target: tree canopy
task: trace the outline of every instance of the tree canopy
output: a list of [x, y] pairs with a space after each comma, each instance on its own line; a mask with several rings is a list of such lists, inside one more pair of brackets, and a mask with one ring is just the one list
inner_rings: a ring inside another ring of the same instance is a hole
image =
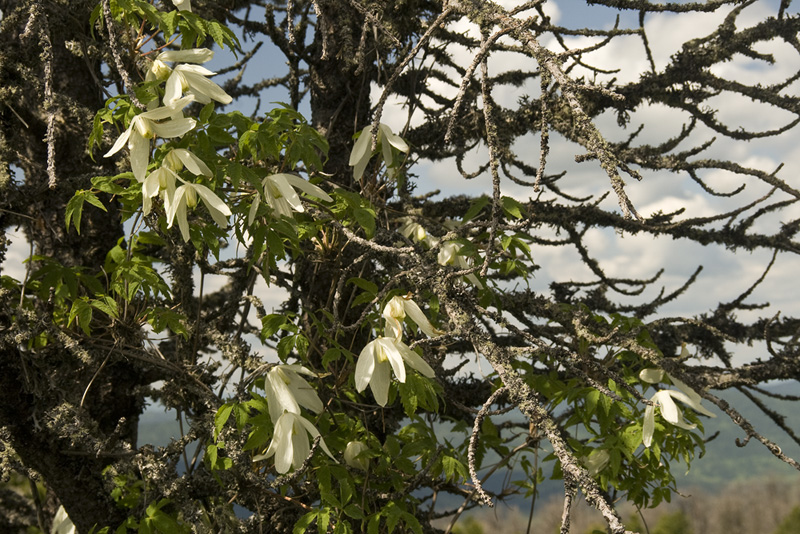
[[[661, 3], [639, 0], [552, 1], [422, 0], [0, 0], [0, 470], [0, 528], [5, 532], [132, 532], [451, 532], [465, 510], [495, 504], [512, 495], [533, 496], [545, 477], [564, 481], [564, 534], [573, 501], [583, 498], [602, 513], [610, 533], [629, 533], [614, 506], [621, 499], [653, 507], [677, 491], [674, 473], [704, 452], [703, 424], [714, 408], [742, 428], [742, 442], [760, 442], [780, 461], [800, 466], [718, 394], [737, 387], [799, 445], [797, 435], [769, 405], [766, 383], [800, 376], [798, 317], [790, 310], [752, 299], [775, 265], [796, 262], [800, 221], [787, 140], [800, 122], [798, 12], [792, 1], [718, 0]], [[183, 435], [162, 448], [137, 440], [140, 415], [154, 402], [179, 414]], [[734, 274], [725, 262], [747, 253], [758, 269]]]

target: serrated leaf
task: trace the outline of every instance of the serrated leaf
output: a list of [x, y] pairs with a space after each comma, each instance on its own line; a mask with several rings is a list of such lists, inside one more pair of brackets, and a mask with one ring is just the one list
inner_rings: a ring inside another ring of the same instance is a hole
[[313, 510], [307, 513], [299, 519], [293, 528], [293, 534], [305, 534], [309, 527], [314, 521], [316, 519], [319, 512], [317, 510]]
[[215, 439], [218, 437], [222, 429], [226, 423], [230, 416], [233, 410], [233, 404], [226, 403], [221, 406], [218, 410], [214, 417], [215, 431]]
[[503, 196], [501, 200], [504, 211], [509, 215], [517, 219], [522, 219], [526, 215], [524, 206], [515, 199], [511, 197]]
[[363, 208], [357, 208], [352, 211], [357, 223], [360, 225], [369, 239], [374, 235], [376, 225], [375, 222], [375, 215], [372, 210]]
[[106, 295], [102, 295], [95, 299], [89, 301], [90, 305], [96, 309], [115, 319], [119, 318], [117, 303], [112, 297]]
[[286, 316], [279, 314], [269, 314], [261, 318], [262, 324], [261, 337], [265, 340], [273, 336], [283, 327], [288, 323]]
[[482, 211], [484, 207], [488, 205], [490, 201], [489, 197], [485, 196], [481, 196], [473, 201], [467, 211], [464, 215], [462, 219], [463, 222], [467, 222], [476, 216]]

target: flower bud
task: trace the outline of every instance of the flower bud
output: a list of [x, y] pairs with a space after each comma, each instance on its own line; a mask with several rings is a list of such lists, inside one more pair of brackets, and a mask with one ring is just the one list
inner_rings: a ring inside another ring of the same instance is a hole
[[344, 458], [347, 465], [354, 468], [366, 471], [369, 463], [368, 459], [362, 457], [358, 457], [362, 452], [369, 449], [367, 445], [360, 441], [350, 441], [347, 445], [344, 454]]

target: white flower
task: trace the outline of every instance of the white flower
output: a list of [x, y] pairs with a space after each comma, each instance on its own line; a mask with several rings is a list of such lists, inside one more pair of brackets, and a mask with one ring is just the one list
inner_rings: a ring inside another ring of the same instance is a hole
[[385, 320], [385, 328], [387, 336], [390, 330], [397, 341], [400, 341], [402, 334], [402, 323], [405, 318], [406, 314], [415, 322], [424, 333], [430, 337], [435, 337], [443, 332], [438, 330], [432, 325], [419, 307], [411, 298], [410, 294], [403, 296], [395, 296], [387, 303], [383, 310], [382, 314]]
[[[472, 260], [458, 253], [464, 245], [454, 241], [446, 241], [441, 247], [438, 253], [437, 260], [440, 265], [453, 265], [463, 270], [468, 269], [472, 267]], [[474, 273], [470, 273], [466, 277], [469, 281], [480, 288], [484, 287]]]
[[[354, 167], [354, 177], [358, 182], [362, 177], [365, 169], [372, 155], [371, 148], [372, 137], [371, 125], [364, 128], [361, 132], [351, 152], [349, 163], [350, 166]], [[392, 146], [401, 152], [408, 153], [409, 147], [405, 141], [400, 137], [393, 133], [391, 129], [386, 124], [380, 123], [377, 136], [377, 146], [381, 149], [384, 161], [388, 167], [393, 161]], [[390, 178], [392, 173], [390, 168]]]
[[344, 454], [344, 458], [347, 465], [351, 467], [366, 471], [369, 465], [369, 461], [367, 458], [357, 457], [363, 452], [369, 450], [368, 446], [364, 443], [360, 441], [350, 441], [347, 445]]
[[192, 101], [192, 97], [186, 97], [176, 101], [171, 104], [138, 114], [131, 121], [128, 127], [104, 156], [109, 157], [119, 151], [126, 143], [130, 151], [130, 157], [131, 167], [135, 177], [140, 183], [144, 181], [150, 154], [150, 139], [155, 137], [168, 138], [180, 137], [195, 127], [196, 123], [194, 119], [183, 117], [181, 110]]
[[179, 177], [172, 169], [167, 166], [163, 165], [149, 174], [142, 184], [143, 206], [143, 214], [148, 216], [152, 207], [152, 198], [156, 196], [163, 190], [166, 194], [165, 198], [172, 198], [176, 189], [175, 184]]
[[212, 176], [212, 173], [204, 161], [188, 150], [180, 148], [171, 149], [164, 159], [164, 164], [168, 166], [174, 171], [178, 171], [185, 167], [188, 171], [197, 176], [201, 175]]
[[52, 523], [51, 534], [75, 534], [76, 530], [75, 526], [67, 514], [62, 504], [58, 509]]
[[408, 218], [400, 219], [406, 221], [398, 228], [398, 232], [405, 237], [409, 239], [413, 237], [416, 242], [425, 242], [427, 238], [427, 233], [424, 227], [412, 219], [407, 217]]
[[381, 406], [385, 406], [388, 401], [388, 391], [391, 378], [390, 370], [393, 370], [398, 381], [405, 382], [406, 374], [405, 363], [409, 365], [425, 376], [430, 378], [434, 376], [434, 371], [420, 356], [401, 341], [391, 337], [379, 337], [366, 345], [360, 354], [356, 365], [355, 380], [357, 391], [361, 392], [369, 385], [375, 399]]
[[[297, 414], [286, 411], [280, 416], [275, 424], [273, 437], [267, 451], [262, 455], [254, 456], [253, 461], [265, 459], [275, 455], [275, 469], [282, 474], [288, 472], [290, 468], [298, 469], [310, 453], [309, 434], [314, 438], [320, 435], [319, 431], [308, 420]], [[319, 443], [324, 450], [332, 459], [333, 457], [323, 438]]]
[[172, 73], [172, 69], [166, 63], [173, 62], [199, 64], [209, 62], [214, 56], [214, 52], [206, 48], [195, 48], [197, 49], [175, 50], [166, 51], [159, 54], [153, 61], [146, 74], [146, 81], [167, 80]]
[[191, 1], [189, 0], [172, 0], [172, 2], [178, 10], [183, 10], [191, 12], [192, 10], [191, 5]]
[[[163, 99], [166, 106], [177, 100], [185, 93], [194, 97], [195, 101], [205, 104], [214, 100], [226, 105], [233, 100], [221, 87], [206, 77], [217, 74], [197, 64], [206, 62], [213, 58], [213, 51], [203, 48], [195, 49], [163, 52], [154, 59], [146, 74], [146, 81], [166, 80], [165, 94]], [[168, 67], [167, 62], [180, 62], [173, 68]]]
[[211, 171], [201, 159], [186, 149], [172, 149], [164, 158], [162, 166], [150, 173], [144, 181], [142, 190], [143, 196], [143, 212], [145, 216], [151, 211], [152, 203], [152, 198], [162, 192], [165, 206], [170, 203], [176, 189], [176, 180], [180, 179], [176, 172], [184, 168], [196, 175], [212, 176]]
[[196, 101], [205, 104], [213, 100], [227, 105], [232, 101], [232, 97], [225, 92], [219, 85], [207, 79], [207, 76], [217, 74], [199, 65], [180, 64], [175, 66], [166, 83], [164, 98], [164, 103], [169, 104], [179, 99], [183, 93], [192, 95]]
[[[305, 209], [295, 189], [329, 202], [334, 200], [319, 187], [294, 174], [280, 173], [264, 177], [262, 184], [267, 203], [277, 215], [291, 217], [293, 210], [304, 213]], [[248, 224], [252, 224], [255, 217], [261, 196], [257, 194], [250, 209]]]
[[315, 376], [315, 374], [302, 366], [298, 365], [279, 365], [272, 368], [266, 375], [265, 386], [271, 420], [276, 421], [284, 411], [299, 414], [301, 405], [317, 414], [323, 411], [323, 405], [316, 392], [300, 374], [304, 374], [308, 376]]
[[186, 209], [193, 208], [197, 205], [197, 196], [199, 195], [217, 225], [223, 228], [227, 227], [227, 221], [226, 217], [231, 215], [231, 211], [217, 195], [208, 188], [200, 184], [190, 183], [178, 178], [184, 183], [175, 190], [172, 196], [167, 195], [167, 220], [168, 228], [172, 227], [176, 218], [184, 241], [188, 241], [190, 237]]
[[650, 400], [654, 404], [646, 406], [643, 423], [643, 444], [647, 447], [651, 446], [655, 427], [655, 407], [659, 406], [662, 417], [670, 424], [688, 430], [693, 430], [698, 425], [687, 423], [673, 399], [680, 401], [698, 412], [713, 418], [714, 414], [701, 405], [702, 397], [684, 383], [659, 369], [645, 369], [640, 372], [639, 377], [643, 382], [654, 383], [660, 382], [666, 375], [680, 391], [672, 390], [658, 390]]

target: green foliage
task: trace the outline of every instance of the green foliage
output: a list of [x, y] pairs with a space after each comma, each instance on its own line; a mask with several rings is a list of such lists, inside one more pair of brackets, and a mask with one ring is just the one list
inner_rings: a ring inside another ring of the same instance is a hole
[[693, 530], [688, 518], [684, 512], [680, 511], [665, 514], [660, 517], [653, 530], [653, 534], [693, 534]]
[[800, 506], [795, 506], [787, 516], [782, 521], [773, 533], [774, 534], [800, 534]]
[[465, 519], [457, 523], [452, 532], [455, 534], [484, 534], [484, 530], [483, 525], [472, 516], [469, 516]]
[[80, 225], [83, 207], [84, 202], [88, 202], [104, 211], [108, 211], [102, 203], [92, 191], [78, 190], [73, 197], [68, 203], [66, 207], [66, 213], [65, 218], [66, 226], [69, 227], [71, 221], [74, 225], [76, 232], [80, 235]]

